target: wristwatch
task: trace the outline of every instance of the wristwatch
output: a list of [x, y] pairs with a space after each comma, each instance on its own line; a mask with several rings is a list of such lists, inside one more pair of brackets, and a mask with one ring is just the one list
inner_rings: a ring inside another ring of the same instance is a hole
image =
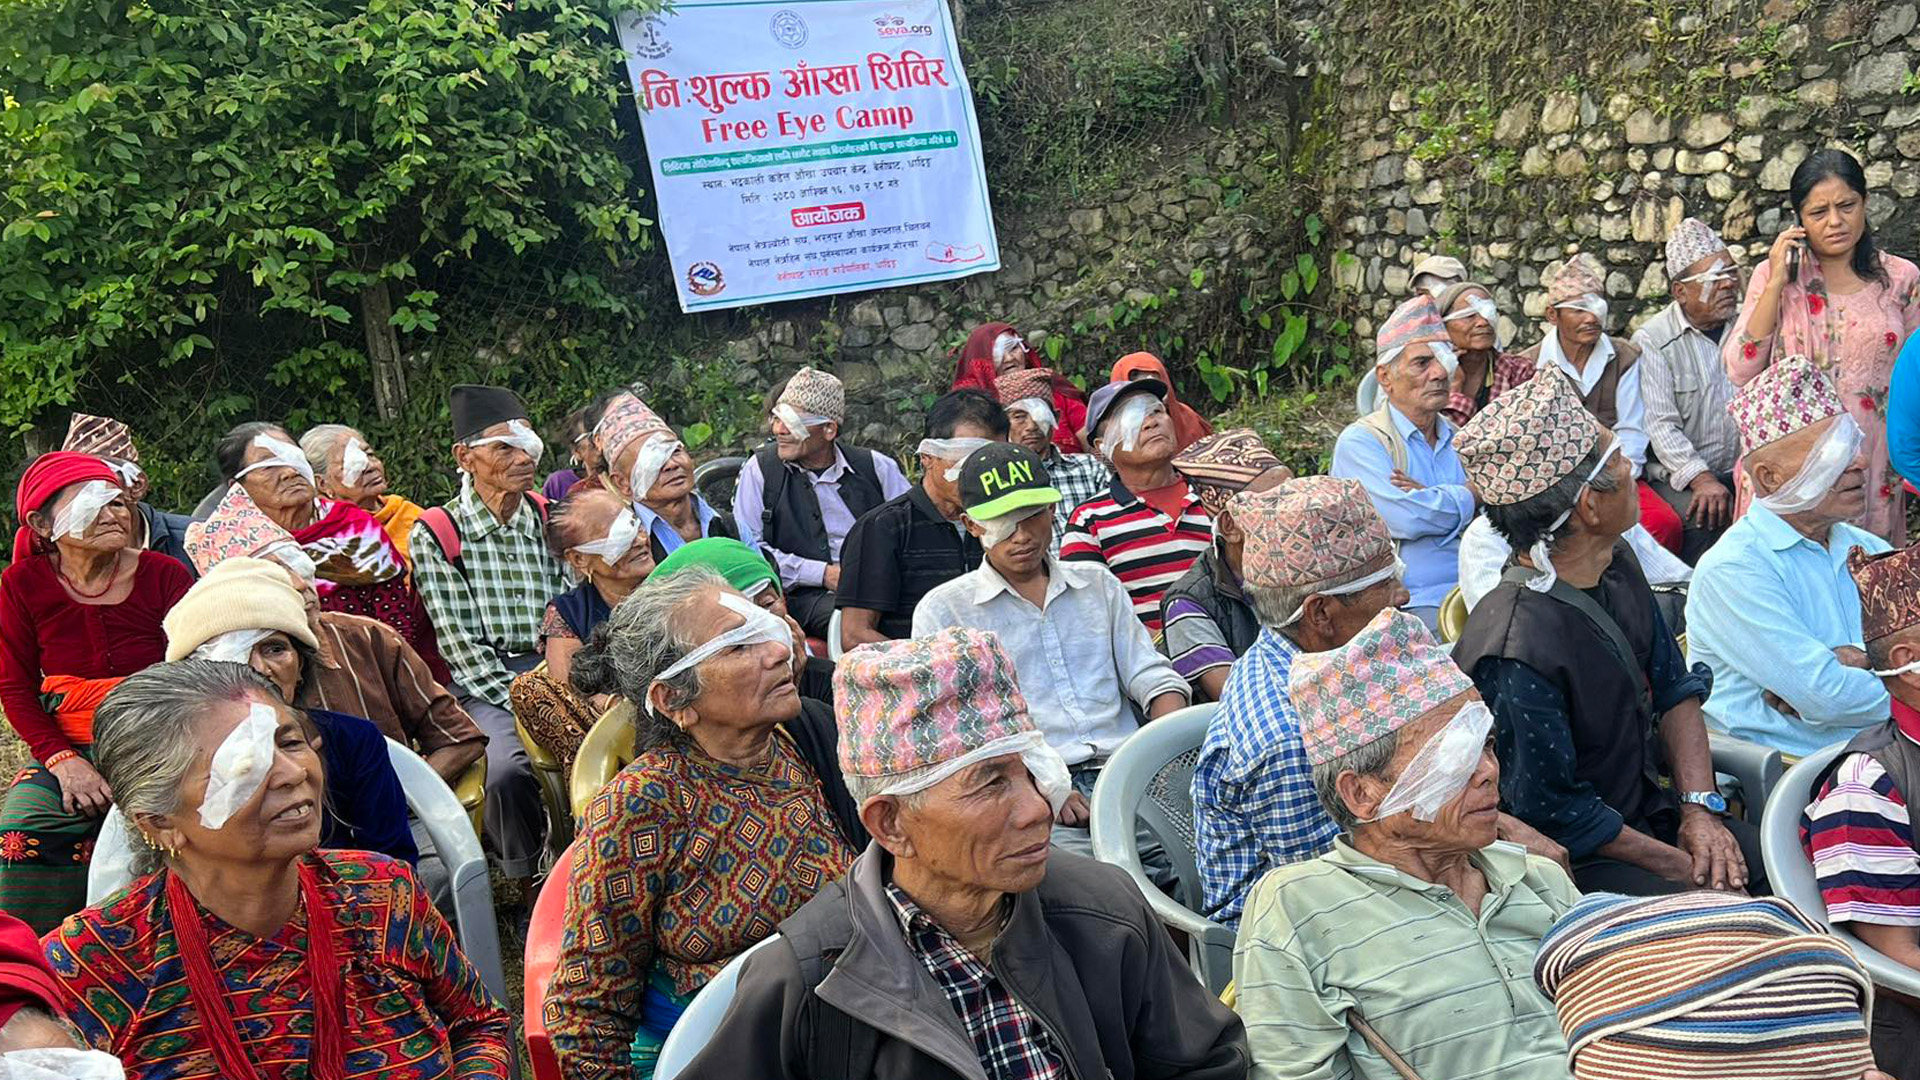
[[1716, 815], [1725, 816], [1729, 809], [1726, 799], [1717, 791], [1689, 791], [1680, 793], [1680, 799], [1683, 803], [1701, 806]]

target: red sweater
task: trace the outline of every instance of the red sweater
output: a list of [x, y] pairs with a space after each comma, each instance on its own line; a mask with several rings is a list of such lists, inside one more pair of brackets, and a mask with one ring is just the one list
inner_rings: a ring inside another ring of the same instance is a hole
[[43, 674], [70, 675], [90, 679], [129, 675], [165, 659], [166, 639], [161, 620], [193, 582], [184, 566], [167, 556], [144, 550], [140, 555], [132, 591], [124, 601], [114, 605], [82, 605], [69, 598], [59, 582], [52, 558], [43, 554], [12, 565], [0, 574], [0, 710], [39, 762], [73, 746], [38, 699]]

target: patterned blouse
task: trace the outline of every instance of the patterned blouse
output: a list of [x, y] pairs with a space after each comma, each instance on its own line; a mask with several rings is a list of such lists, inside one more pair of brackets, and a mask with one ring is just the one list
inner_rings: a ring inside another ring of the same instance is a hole
[[[344, 961], [348, 1039], [345, 1076], [386, 1080], [460, 1080], [508, 1077], [510, 1016], [491, 998], [455, 943], [452, 931], [403, 863], [364, 851], [314, 852], [336, 925], [335, 954]], [[166, 899], [166, 870], [137, 879], [126, 891], [72, 917], [42, 943], [50, 964], [79, 1003], [72, 1018], [93, 1046], [122, 1058], [131, 1080], [218, 1080], [221, 1076], [189, 994]], [[262, 939], [228, 925], [197, 904], [191, 916], [200, 919], [244, 1049], [268, 1080], [308, 1080], [313, 1019], [311, 978], [307, 966], [307, 919], [304, 907], [273, 937]]]
[[679, 995], [693, 994], [739, 953], [776, 931], [778, 924], [846, 870], [855, 855], [834, 823], [818, 781], [788, 735], [776, 730], [764, 772], [747, 771], [715, 760], [696, 749], [672, 745], [650, 748], [618, 775], [588, 806], [576, 845], [562, 946], [543, 1014], [564, 1074], [572, 1080], [630, 1077], [629, 1049], [644, 1020], [642, 1003], [656, 965]]

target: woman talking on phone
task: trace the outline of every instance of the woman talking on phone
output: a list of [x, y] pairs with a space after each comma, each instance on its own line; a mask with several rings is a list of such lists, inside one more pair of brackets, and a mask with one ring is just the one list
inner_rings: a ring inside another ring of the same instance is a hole
[[[1844, 150], [1822, 149], [1808, 156], [1793, 172], [1789, 194], [1799, 224], [1783, 229], [1753, 274], [1734, 331], [1723, 341], [1723, 356], [1732, 383], [1741, 387], [1777, 359], [1803, 354], [1832, 374], [1853, 418], [1868, 437], [1867, 509], [1856, 523], [1902, 547], [1905, 543], [1905, 500], [1898, 477], [1890, 470], [1886, 415], [1888, 394], [1896, 353], [1920, 323], [1916, 299], [1920, 270], [1908, 260], [1878, 251], [1868, 219], [1866, 178], [1859, 162]], [[1740, 479], [1742, 507], [1748, 497], [1744, 475]]]

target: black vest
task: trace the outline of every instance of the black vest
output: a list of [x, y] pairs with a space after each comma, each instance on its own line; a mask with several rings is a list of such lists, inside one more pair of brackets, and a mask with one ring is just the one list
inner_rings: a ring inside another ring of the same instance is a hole
[[1890, 719], [1883, 724], [1860, 731], [1819, 775], [1805, 794], [1809, 802], [1819, 794], [1849, 756], [1856, 753], [1866, 753], [1886, 771], [1903, 800], [1912, 805], [1920, 778], [1920, 746], [1901, 736], [1896, 721]]
[[1217, 544], [1199, 557], [1184, 575], [1164, 593], [1161, 604], [1161, 616], [1164, 624], [1171, 602], [1183, 599], [1196, 604], [1205, 610], [1224, 636], [1235, 658], [1245, 654], [1259, 635], [1260, 625], [1238, 584], [1234, 582]]
[[[829, 538], [812, 484], [801, 474], [803, 467], [783, 462], [771, 444], [757, 452], [754, 459], [760, 469], [764, 484], [761, 542], [771, 548], [804, 558], [827, 562], [830, 554]], [[872, 451], [843, 445], [839, 449], [849, 465], [838, 482], [839, 492], [854, 521], [886, 501], [877, 476]]]
[[1632, 649], [1635, 668], [1631, 673], [1617, 660], [1607, 632], [1570, 604], [1505, 580], [1477, 604], [1453, 653], [1457, 665], [1472, 678], [1482, 660], [1498, 657], [1521, 661], [1562, 692], [1567, 702], [1575, 754], [1575, 773], [1632, 827], [1644, 831], [1651, 818], [1676, 809], [1675, 797], [1658, 783], [1666, 765], [1646, 696], [1654, 636], [1654, 597], [1637, 562], [1624, 542], [1615, 547], [1614, 558], [1590, 596], [1616, 621]]

